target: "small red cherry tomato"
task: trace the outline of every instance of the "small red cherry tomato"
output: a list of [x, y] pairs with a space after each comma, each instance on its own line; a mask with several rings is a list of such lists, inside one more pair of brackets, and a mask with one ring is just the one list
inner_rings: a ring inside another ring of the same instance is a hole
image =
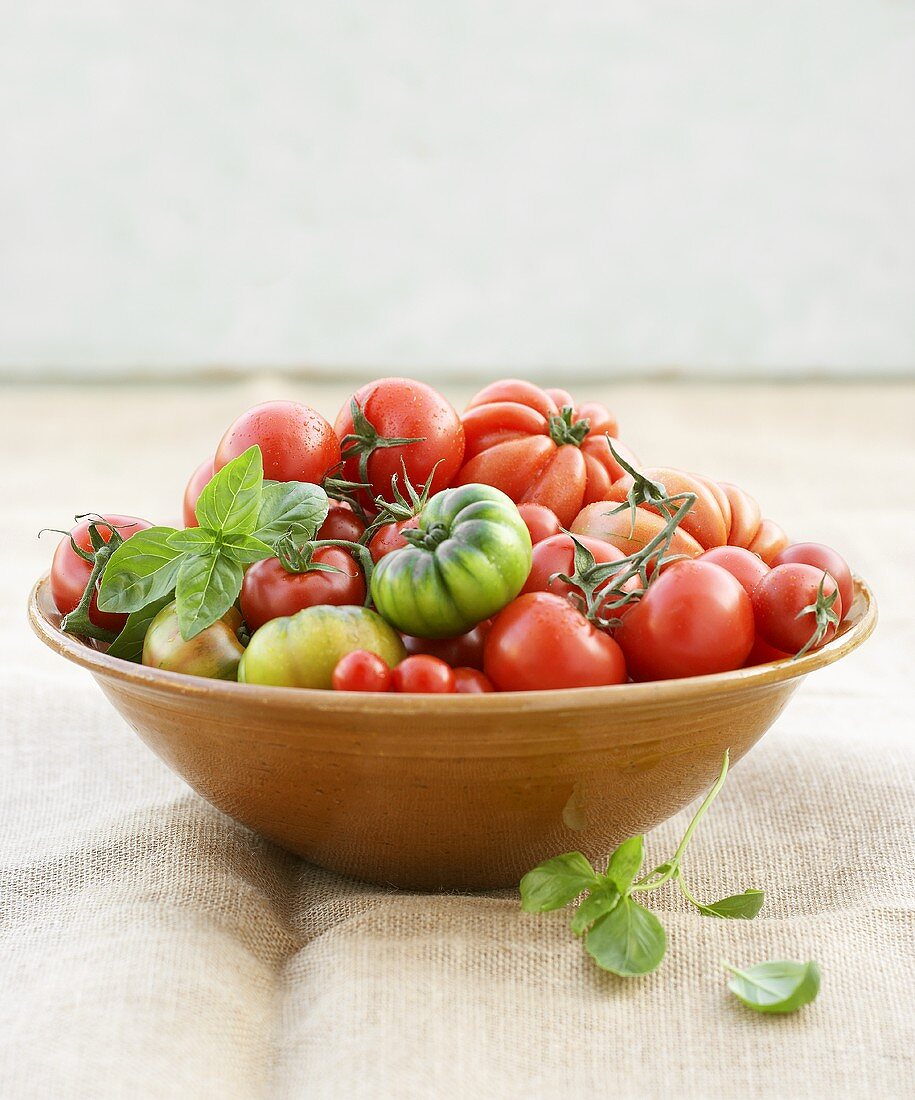
[[402, 548], [408, 544], [401, 533], [408, 528], [415, 528], [417, 524], [417, 517], [410, 517], [403, 520], [384, 524], [377, 530], [368, 543], [368, 548], [374, 562], [378, 562], [385, 556], [395, 550]]
[[355, 650], [341, 657], [332, 672], [332, 686], [334, 690], [362, 692], [386, 692], [390, 689], [392, 678], [391, 670], [385, 661], [376, 654], [366, 650]]
[[761, 581], [754, 591], [752, 601], [757, 633], [763, 640], [776, 648], [794, 655], [806, 648], [817, 649], [831, 640], [842, 617], [842, 602], [835, 579], [827, 572], [814, 566], [801, 563], [786, 563], [777, 566]]
[[327, 516], [316, 536], [317, 540], [341, 540], [353, 542], [358, 542], [365, 530], [365, 524], [348, 505], [342, 502], [331, 502]]
[[749, 597], [761, 579], [770, 572], [769, 567], [755, 554], [741, 547], [735, 546], [717, 546], [703, 553], [697, 560], [717, 565], [733, 575], [741, 584]]
[[751, 602], [740, 582], [729, 572], [714, 563], [682, 559], [665, 568], [651, 582], [644, 596], [625, 616], [615, 635], [625, 655], [630, 674], [637, 682], [695, 676], [734, 670], [743, 666], [754, 643], [754, 618]]
[[620, 646], [608, 634], [595, 628], [566, 598], [543, 592], [520, 595], [496, 616], [486, 640], [484, 652], [484, 671], [498, 690], [513, 691], [567, 688], [619, 684], [626, 680], [626, 666]]
[[323, 605], [360, 605], [364, 602], [366, 591], [362, 570], [346, 550], [335, 547], [319, 547], [313, 553], [313, 563], [334, 566], [336, 571], [310, 569], [304, 572], [289, 572], [276, 557], [261, 560], [250, 566], [244, 576], [239, 600], [244, 619], [253, 632], [272, 619], [290, 616], [308, 607]]
[[537, 503], [528, 502], [519, 504], [518, 509], [530, 533], [532, 543], [536, 544], [552, 536], [560, 534], [561, 528], [559, 521], [554, 512], [545, 506]]
[[[92, 565], [79, 556], [72, 548], [69, 537], [64, 537], [58, 545], [53, 556], [50, 574], [51, 593], [58, 611], [63, 615], [69, 614], [79, 605], [92, 571]], [[99, 611], [97, 604], [97, 593], [93, 593], [89, 609], [89, 619], [95, 626], [117, 632], [121, 630], [127, 618], [126, 614]], [[152, 526], [148, 521], [130, 516], [115, 514], [107, 514], [98, 518], [106, 521], [117, 528], [121, 538], [126, 540], [134, 534]], [[92, 519], [86, 519], [77, 524], [69, 533], [77, 546], [89, 553], [93, 551], [89, 530]], [[98, 523], [97, 528], [105, 542], [110, 541], [111, 529]]]
[[416, 655], [408, 657], [397, 665], [392, 674], [392, 685], [394, 690], [401, 693], [454, 693], [456, 689], [455, 671], [446, 663], [438, 658], [428, 655]]
[[[543, 591], [566, 597], [571, 595], [581, 601], [582, 597], [579, 589], [559, 579], [551, 580], [556, 574], [572, 575], [574, 571], [574, 557], [575, 543], [569, 534], [562, 533], [543, 540], [533, 547], [531, 571], [521, 593]], [[624, 555], [618, 548], [600, 539], [579, 535], [575, 538], [590, 551], [597, 564], [619, 561]], [[634, 577], [633, 582], [628, 582], [624, 587], [630, 589], [639, 582]], [[609, 616], [610, 610], [602, 606], [601, 613]]]
[[773, 566], [791, 563], [807, 564], [829, 573], [837, 584], [841, 599], [843, 617], [847, 615], [853, 601], [853, 585], [851, 571], [845, 559], [834, 550], [826, 545], [808, 542], [789, 545], [773, 557]]
[[198, 523], [195, 512], [196, 504], [203, 489], [214, 475], [214, 461], [212, 457], [203, 461], [196, 469], [188, 482], [184, 493], [182, 513], [185, 527], [197, 527]]
[[427, 654], [437, 657], [453, 667], [464, 666], [482, 670], [485, 638], [491, 626], [492, 620], [488, 619], [480, 623], [469, 632], [452, 638], [432, 639], [401, 635], [405, 646], [409, 654]]
[[214, 463], [216, 472], [255, 444], [262, 450], [264, 478], [279, 481], [297, 481], [320, 484], [329, 471], [340, 463], [339, 442], [331, 425], [314, 409], [294, 401], [269, 401], [247, 410], [230, 425], [217, 448]]
[[482, 672], [476, 669], [464, 667], [458, 667], [454, 669], [455, 681], [455, 692], [460, 693], [472, 694], [493, 692], [497, 690], [487, 676]]

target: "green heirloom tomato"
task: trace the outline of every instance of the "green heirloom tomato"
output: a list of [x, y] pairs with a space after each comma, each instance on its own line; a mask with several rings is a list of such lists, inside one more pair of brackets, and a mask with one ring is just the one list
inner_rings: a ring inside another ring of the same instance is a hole
[[239, 682], [308, 688], [328, 689], [332, 688], [332, 673], [339, 660], [352, 651], [362, 649], [375, 653], [393, 668], [407, 655], [398, 633], [376, 613], [364, 607], [348, 605], [316, 605], [290, 616], [270, 620], [253, 633], [238, 670]]
[[239, 662], [245, 650], [236, 634], [242, 625], [241, 615], [235, 607], [230, 608], [223, 617], [186, 642], [181, 635], [175, 601], [162, 608], [151, 622], [144, 640], [142, 659], [144, 665], [187, 674], [227, 680], [236, 680]]
[[375, 567], [371, 583], [371, 596], [380, 614], [405, 634], [428, 638], [452, 637], [464, 633], [502, 609], [519, 594], [531, 570], [532, 549], [529, 531], [515, 504], [499, 489], [479, 483], [447, 489], [433, 496], [419, 516], [416, 529], [406, 529], [402, 532], [409, 545], [383, 556]]

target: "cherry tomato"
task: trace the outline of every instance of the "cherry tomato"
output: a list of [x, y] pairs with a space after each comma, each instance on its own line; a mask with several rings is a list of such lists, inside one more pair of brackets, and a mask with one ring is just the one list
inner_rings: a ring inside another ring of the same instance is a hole
[[378, 562], [385, 556], [395, 550], [400, 549], [408, 545], [402, 534], [405, 529], [417, 527], [417, 517], [411, 517], [406, 519], [382, 525], [371, 538], [368, 544], [368, 548], [374, 562]]
[[750, 667], [791, 658], [792, 654], [775, 648], [757, 636], [752, 649], [745, 662], [744, 667]]
[[334, 566], [340, 572], [314, 569], [299, 573], [289, 572], [275, 556], [256, 562], [245, 572], [240, 595], [240, 604], [244, 618], [253, 632], [272, 619], [290, 616], [308, 607], [324, 605], [360, 605], [365, 601], [366, 588], [362, 571], [351, 555], [344, 549], [335, 547], [319, 547], [313, 554], [313, 564]]
[[[559, 579], [550, 580], [557, 574], [571, 576], [574, 570], [574, 554], [575, 546], [572, 536], [562, 533], [548, 538], [534, 545], [532, 555], [532, 567], [522, 593], [542, 591], [569, 598], [570, 594], [577, 606], [582, 597], [579, 589]], [[597, 563], [605, 563], [623, 559], [623, 553], [610, 543], [587, 536], [576, 536], [579, 542], [589, 550]], [[611, 610], [601, 607], [601, 613], [609, 615]], [[634, 585], [629, 581], [625, 587], [631, 590]]]
[[[72, 548], [69, 537], [64, 537], [58, 545], [53, 556], [50, 574], [51, 593], [58, 611], [64, 616], [75, 610], [82, 598], [92, 571], [92, 565], [80, 557]], [[127, 618], [126, 614], [103, 612], [97, 608], [97, 592], [90, 597], [89, 618], [92, 623], [101, 628], [117, 632], [121, 630]], [[148, 521], [131, 516], [116, 514], [106, 514], [100, 518], [117, 527], [121, 538], [127, 539], [137, 532], [152, 527]], [[89, 535], [90, 519], [86, 519], [77, 524], [70, 533], [75, 543], [83, 550], [91, 553], [93, 549]], [[97, 529], [106, 543], [110, 540], [111, 530], [100, 524]]]
[[754, 643], [754, 620], [751, 601], [740, 582], [722, 567], [708, 562], [683, 560], [666, 567], [651, 582], [645, 595], [625, 616], [615, 635], [625, 655], [630, 674], [636, 681], [644, 681], [693, 676], [729, 671], [743, 666]]
[[455, 671], [445, 662], [433, 656], [427, 655], [414, 655], [406, 658], [397, 665], [392, 674], [392, 685], [394, 690], [401, 693], [454, 693], [456, 689]]
[[826, 545], [815, 543], [797, 543], [788, 546], [777, 553], [773, 559], [774, 566], [790, 563], [808, 564], [829, 573], [838, 586], [842, 604], [843, 617], [847, 615], [853, 602], [854, 594], [851, 571], [846, 561], [834, 550]]
[[697, 560], [715, 564], [732, 574], [742, 585], [749, 596], [761, 579], [770, 572], [769, 567], [757, 556], [744, 548], [736, 546], [719, 546], [705, 552]]
[[[369, 481], [370, 491], [362, 494], [360, 503], [370, 511], [377, 496], [393, 503], [392, 482], [394, 475], [402, 476], [404, 470], [414, 486], [423, 486], [431, 476], [430, 496], [450, 485], [462, 462], [464, 451], [464, 432], [458, 414], [446, 399], [426, 384], [403, 378], [383, 378], [360, 388], [353, 396], [369, 426], [363, 435], [361, 444], [347, 444], [341, 476], [355, 482]], [[338, 413], [334, 428], [341, 443], [349, 436], [356, 434], [349, 400]], [[414, 439], [418, 441], [401, 445], [373, 447], [373, 440], [379, 437], [383, 440]], [[363, 478], [360, 471], [360, 449], [367, 453], [367, 478]]]
[[543, 505], [529, 502], [519, 504], [518, 509], [527, 526], [531, 536], [532, 543], [536, 544], [561, 532], [561, 526], [557, 517], [552, 511]]
[[214, 475], [214, 458], [211, 457], [203, 461], [195, 470], [187, 484], [184, 494], [182, 511], [184, 526], [189, 528], [198, 526], [195, 510], [196, 504], [203, 489]]
[[365, 525], [348, 504], [341, 502], [331, 502], [327, 516], [316, 536], [317, 540], [341, 540], [353, 542], [358, 542], [365, 531]]
[[332, 686], [334, 690], [362, 692], [386, 692], [390, 689], [392, 678], [391, 670], [387, 663], [376, 654], [367, 650], [354, 650], [343, 656], [336, 665], [332, 674]]
[[456, 692], [470, 694], [495, 692], [496, 688], [485, 674], [477, 669], [457, 666], [454, 670]]
[[314, 409], [294, 401], [281, 400], [265, 402], [246, 411], [231, 424], [217, 447], [214, 463], [215, 470], [219, 471], [230, 461], [255, 444], [261, 448], [265, 479], [280, 481], [297, 481], [320, 484], [329, 471], [341, 462], [339, 443], [331, 425]]
[[626, 680], [626, 665], [620, 646], [606, 633], [596, 628], [564, 598], [550, 593], [536, 592], [519, 596], [496, 616], [486, 640], [484, 651], [484, 671], [498, 690], [507, 691], [553, 689], [619, 684]]
[[571, 404], [556, 405], [556, 397], [565, 402], [569, 395], [562, 391], [549, 392], [525, 381], [510, 379], [488, 385], [473, 398], [462, 418], [466, 443], [465, 463], [458, 473], [454, 484], [484, 483], [499, 488], [518, 504], [535, 502], [552, 510], [561, 525], [567, 526], [587, 501], [602, 499], [610, 485], [623, 472], [607, 446], [606, 435], [616, 436], [617, 421], [605, 407], [591, 401], [575, 411]]
[[483, 669], [483, 651], [486, 636], [491, 626], [492, 620], [488, 619], [480, 623], [469, 632], [452, 638], [432, 639], [401, 635], [408, 654], [428, 654], [438, 657], [453, 667], [468, 666], [479, 670]]
[[808, 648], [816, 649], [827, 643], [836, 634], [836, 624], [826, 621], [825, 612], [821, 618], [822, 630], [816, 612], [806, 610], [817, 604], [820, 585], [823, 584], [823, 596], [826, 600], [835, 593], [832, 611], [839, 622], [842, 617], [842, 602], [835, 579], [822, 569], [804, 563], [785, 563], [774, 568], [762, 579], [753, 592], [752, 605], [758, 635], [766, 642], [778, 649], [796, 655], [818, 632], [821, 636]]

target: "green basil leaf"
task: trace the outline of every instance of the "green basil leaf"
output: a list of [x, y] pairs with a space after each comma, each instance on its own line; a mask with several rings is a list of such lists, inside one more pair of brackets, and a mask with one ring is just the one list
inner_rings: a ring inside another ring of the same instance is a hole
[[600, 917], [609, 912], [620, 900], [620, 893], [611, 883], [607, 882], [596, 886], [575, 911], [570, 924], [571, 929], [574, 934], [580, 936]]
[[177, 610], [180, 630], [184, 640], [189, 640], [214, 623], [232, 606], [239, 594], [243, 577], [243, 570], [241, 565], [217, 553], [210, 553], [185, 557], [178, 574], [176, 589]]
[[585, 942], [588, 952], [600, 967], [623, 977], [640, 976], [655, 970], [660, 964], [666, 951], [666, 934], [657, 917], [628, 897], [623, 897], [611, 911], [597, 920], [588, 932]]
[[726, 919], [753, 919], [759, 914], [764, 902], [764, 891], [749, 888], [742, 894], [729, 896], [718, 901], [707, 904], [701, 904], [696, 907], [705, 915]]
[[298, 541], [312, 540], [326, 518], [328, 510], [328, 501], [325, 491], [319, 486], [302, 482], [275, 482], [269, 481], [264, 483], [263, 495], [255, 533], [257, 537], [271, 544], [288, 532]]
[[256, 444], [231, 461], [212, 478], [202, 491], [196, 505], [195, 513], [201, 527], [220, 532], [252, 533], [256, 528], [261, 505], [263, 474], [261, 450]]
[[172, 602], [173, 594], [169, 593], [137, 611], [130, 613], [124, 626], [107, 651], [108, 655], [137, 663], [141, 662], [144, 642], [149, 626], [160, 610]]
[[169, 538], [176, 533], [173, 528], [153, 527], [138, 532], [118, 546], [105, 567], [97, 602], [100, 610], [112, 612], [133, 612], [169, 593], [174, 588], [183, 553], [170, 545]]
[[527, 912], [543, 912], [563, 907], [585, 890], [599, 883], [600, 879], [584, 855], [578, 852], [571, 852], [547, 860], [526, 874], [521, 881], [520, 888], [522, 909]]
[[803, 963], [788, 961], [770, 961], [742, 970], [724, 964], [733, 976], [727, 987], [743, 1003], [757, 1012], [781, 1014], [793, 1012], [814, 1000], [820, 990], [820, 970], [814, 961]]
[[192, 553], [205, 552], [216, 543], [216, 534], [208, 529], [198, 527], [176, 531], [168, 540], [170, 546], [181, 551]]
[[274, 551], [271, 546], [252, 535], [231, 534], [223, 537], [219, 552], [233, 561], [243, 564], [247, 564], [274, 556]]
[[638, 835], [623, 842], [611, 855], [607, 869], [606, 876], [616, 887], [621, 894], [625, 894], [628, 890], [639, 871], [642, 865], [644, 848], [642, 835]]

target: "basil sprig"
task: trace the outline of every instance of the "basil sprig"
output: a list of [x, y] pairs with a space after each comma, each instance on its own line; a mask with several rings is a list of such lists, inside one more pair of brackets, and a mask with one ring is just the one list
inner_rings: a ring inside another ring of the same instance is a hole
[[659, 967], [667, 948], [666, 932], [657, 917], [634, 898], [656, 889], [673, 879], [687, 899], [704, 915], [728, 919], [751, 919], [759, 913], [764, 899], [763, 891], [751, 890], [710, 903], [698, 902], [685, 883], [681, 863], [692, 834], [721, 788], [728, 772], [729, 754], [725, 753], [719, 777], [698, 809], [672, 858], [637, 879], [644, 861], [644, 841], [641, 835], [626, 840], [611, 855], [606, 872], [600, 875], [580, 852], [572, 852], [549, 859], [524, 876], [520, 885], [522, 910], [537, 913], [562, 908], [581, 894], [587, 894], [571, 918], [570, 927], [575, 934], [583, 937], [588, 952], [599, 967], [624, 977], [643, 976]]
[[311, 541], [327, 515], [328, 499], [321, 486], [300, 482], [264, 482], [261, 450], [256, 444], [227, 464], [204, 488], [195, 509], [199, 527], [182, 530], [159, 526], [138, 532], [118, 546], [105, 567], [97, 604], [104, 611], [130, 613], [130, 619], [111, 651], [133, 660], [152, 615], [146, 615], [152, 606], [161, 606], [174, 590], [181, 636], [187, 641], [218, 620], [233, 605], [240, 591], [245, 565], [274, 555], [276, 543], [287, 537], [299, 542]]

